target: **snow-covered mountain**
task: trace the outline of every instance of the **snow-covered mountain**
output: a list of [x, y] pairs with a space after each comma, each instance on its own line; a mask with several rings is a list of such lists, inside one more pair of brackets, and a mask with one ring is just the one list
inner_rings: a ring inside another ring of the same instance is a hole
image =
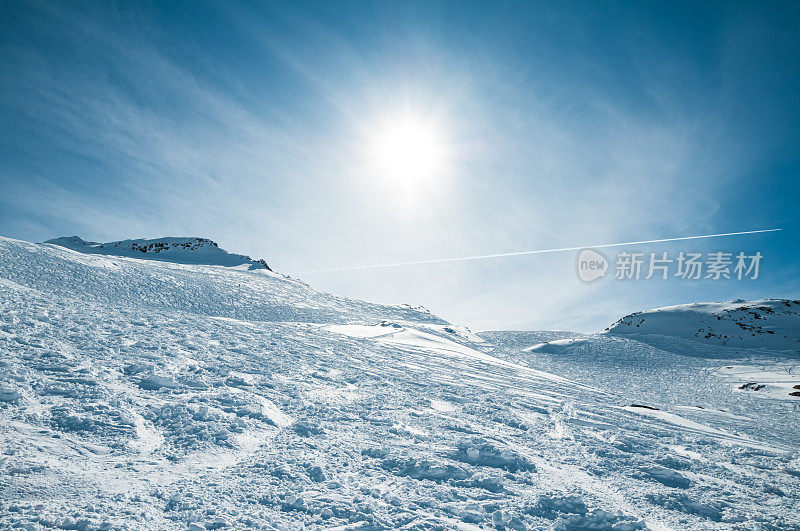
[[671, 337], [736, 348], [759, 349], [794, 352], [800, 355], [800, 300], [770, 300], [748, 301], [738, 300], [725, 303], [701, 303], [673, 306], [634, 313], [624, 317], [605, 330], [608, 334], [632, 337], [651, 335]]
[[217, 243], [209, 239], [196, 237], [172, 237], [153, 239], [139, 239], [127, 240], [104, 243], [88, 242], [77, 236], [53, 238], [44, 243], [57, 245], [83, 253], [166, 261], [188, 264], [196, 264], [217, 265], [231, 267], [247, 266], [249, 270], [260, 269], [272, 270], [263, 259], [255, 260], [248, 256], [229, 253], [220, 248]]
[[800, 386], [797, 360], [759, 350], [739, 359], [688, 356], [625, 336], [558, 332], [474, 334], [416, 307], [382, 305], [320, 293], [305, 283], [266, 270], [183, 262], [142, 259], [64, 247], [0, 238], [0, 528], [128, 529], [321, 528], [372, 529], [735, 529], [793, 529], [800, 525], [800, 426], [793, 386]]

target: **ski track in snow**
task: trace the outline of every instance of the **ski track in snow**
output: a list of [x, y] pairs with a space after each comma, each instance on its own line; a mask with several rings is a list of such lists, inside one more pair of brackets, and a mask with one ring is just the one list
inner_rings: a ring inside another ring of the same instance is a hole
[[[248, 528], [448, 529], [453, 528], [543, 529], [796, 529], [800, 524], [800, 399], [771, 391], [800, 383], [798, 360], [763, 353], [731, 360], [728, 351], [703, 346], [705, 355], [686, 356], [629, 338], [550, 332], [472, 334], [417, 308], [371, 304], [317, 292], [304, 283], [269, 272], [81, 254], [63, 249], [0, 238], [0, 527], [203, 529]], [[758, 390], [739, 389], [751, 380], [767, 385]]]

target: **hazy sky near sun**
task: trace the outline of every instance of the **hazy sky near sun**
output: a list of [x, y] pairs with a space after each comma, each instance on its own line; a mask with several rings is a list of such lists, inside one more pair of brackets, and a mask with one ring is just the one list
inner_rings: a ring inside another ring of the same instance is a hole
[[[95, 241], [186, 235], [211, 237], [227, 250], [264, 258], [278, 271], [292, 274], [319, 269], [781, 227], [782, 233], [636, 247], [638, 251], [762, 252], [764, 259], [758, 281], [613, 280], [582, 284], [575, 272], [576, 253], [510, 257], [482, 261], [298, 275], [319, 289], [380, 302], [421, 304], [449, 320], [479, 329], [514, 328], [600, 329], [632, 310], [703, 300], [800, 296], [798, 234], [800, 218], [800, 8], [793, 3], [443, 2], [200, 2], [96, 3], [10, 1], [0, 12], [0, 235], [33, 241], [74, 234]], [[387, 160], [379, 154], [405, 142], [417, 143], [432, 161], [421, 174], [402, 150]]]

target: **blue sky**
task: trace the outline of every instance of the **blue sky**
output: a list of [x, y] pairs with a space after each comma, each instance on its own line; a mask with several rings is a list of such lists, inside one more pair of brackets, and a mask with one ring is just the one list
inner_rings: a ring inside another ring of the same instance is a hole
[[[300, 275], [319, 289], [380, 302], [422, 304], [441, 316], [476, 329], [518, 328], [600, 329], [632, 310], [696, 301], [800, 296], [798, 234], [800, 215], [800, 41], [796, 4], [718, 3], [471, 2], [91, 3], [6, 2], [0, 16], [0, 235], [34, 241], [74, 234], [96, 241], [175, 235], [207, 236], [228, 250], [265, 258], [275, 269], [291, 274], [324, 268], [781, 227], [780, 233], [636, 247], [636, 251], [762, 252], [764, 259], [758, 281], [579, 281], [575, 270], [576, 252], [397, 268]], [[440, 164], [423, 178], [401, 179], [375, 167], [370, 150], [401, 116], [435, 133]]]

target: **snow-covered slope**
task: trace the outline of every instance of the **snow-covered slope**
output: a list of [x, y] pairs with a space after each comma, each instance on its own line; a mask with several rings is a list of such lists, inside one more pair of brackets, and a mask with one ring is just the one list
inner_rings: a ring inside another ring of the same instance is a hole
[[631, 336], [658, 335], [735, 348], [762, 349], [777, 351], [789, 351], [800, 355], [800, 300], [771, 300], [749, 301], [738, 300], [725, 303], [701, 303], [673, 306], [639, 312], [624, 317], [605, 330], [609, 334], [619, 336]]
[[175, 311], [259, 321], [286, 321], [307, 322], [356, 321], [388, 319], [408, 319], [438, 323], [445, 323], [423, 309], [400, 306], [389, 307], [335, 296], [316, 291], [305, 283], [267, 270], [154, 261], [76, 252], [59, 246], [35, 244], [0, 237], [0, 277], [26, 287], [61, 298], [74, 299], [108, 306]]
[[201, 264], [234, 267], [246, 266], [249, 270], [260, 269], [271, 270], [264, 259], [254, 260], [248, 256], [228, 253], [222, 249], [213, 241], [205, 238], [191, 237], [172, 237], [153, 239], [136, 239], [104, 243], [88, 242], [77, 236], [54, 238], [44, 243], [57, 245], [86, 254], [99, 254], [113, 256], [165, 261], [189, 264]]
[[[756, 362], [717, 366], [621, 337], [584, 335], [555, 354], [522, 348], [529, 341], [565, 340], [570, 335], [494, 333], [482, 338], [415, 307], [379, 305], [320, 293], [304, 283], [261, 269], [178, 263], [82, 253], [60, 247], [0, 238], [0, 528], [265, 529], [335, 528], [364, 529], [623, 529], [794, 528], [800, 524], [800, 429], [793, 400], [767, 398], [736, 383]], [[756, 370], [783, 375], [785, 385], [800, 385], [797, 367], [760, 355]]]

